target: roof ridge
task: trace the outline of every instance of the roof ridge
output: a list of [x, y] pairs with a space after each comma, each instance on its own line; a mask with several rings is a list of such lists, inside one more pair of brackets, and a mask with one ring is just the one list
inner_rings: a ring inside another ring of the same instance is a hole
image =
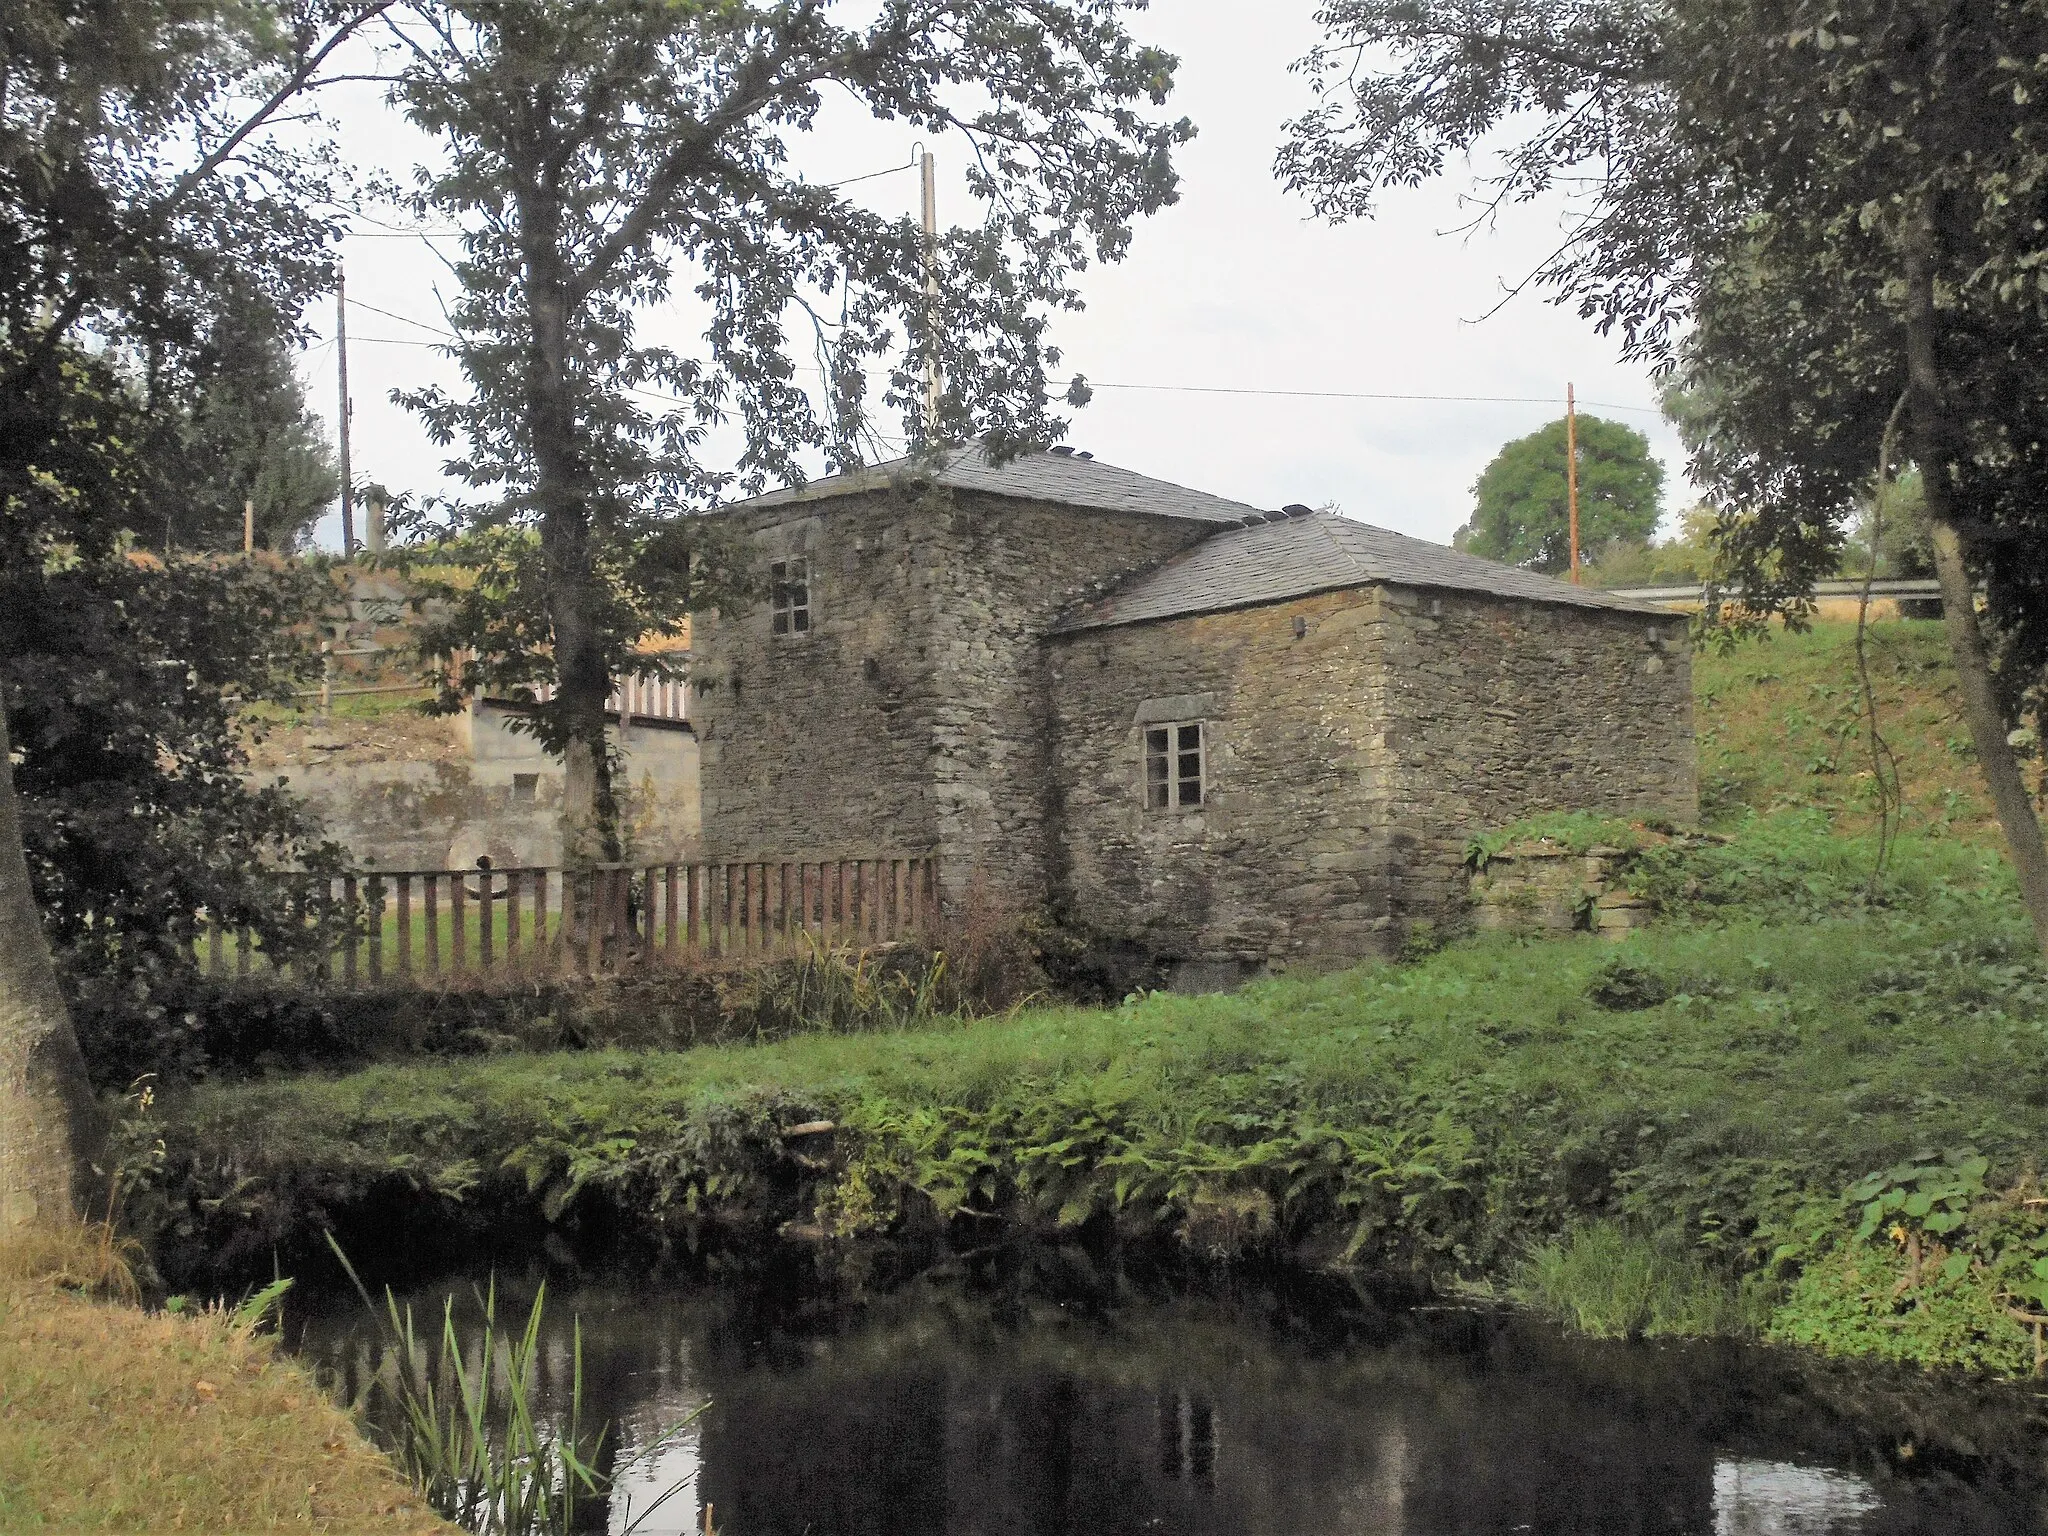
[[1348, 548], [1338, 536], [1335, 526], [1339, 521], [1353, 523], [1362, 528], [1371, 528], [1377, 526], [1364, 523], [1360, 520], [1348, 518], [1336, 511], [1318, 511], [1302, 521], [1312, 521], [1331, 548], [1337, 552], [1356, 575], [1365, 580], [1373, 579], [1373, 571], [1354, 551]]

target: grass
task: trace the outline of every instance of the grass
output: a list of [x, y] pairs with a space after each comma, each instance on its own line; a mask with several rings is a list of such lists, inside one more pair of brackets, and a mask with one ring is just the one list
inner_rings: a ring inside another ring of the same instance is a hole
[[[1853, 757], [1853, 626], [1831, 625], [1697, 663], [1703, 773], [1722, 840], [1646, 847], [1631, 877], [1667, 914], [1625, 942], [1479, 936], [1402, 965], [1263, 982], [1226, 996], [1133, 998], [1117, 1009], [1037, 1008], [996, 1021], [938, 1018], [875, 1034], [819, 1033], [744, 1047], [513, 1056], [193, 1089], [141, 1136], [164, 1136], [153, 1232], [168, 1263], [231, 1266], [308, 1248], [311, 1217], [383, 1221], [398, 1190], [437, 1225], [525, 1218], [691, 1244], [761, 1239], [786, 1226], [856, 1244], [950, 1222], [959, 1233], [1056, 1235], [1090, 1229], [1179, 1242], [1206, 1256], [1280, 1256], [1511, 1288], [1592, 1332], [1756, 1331], [1831, 1349], [2022, 1373], [2035, 1361], [2032, 1317], [2048, 1317], [2047, 1224], [2016, 1196], [2048, 1134], [2048, 992], [1955, 719], [1936, 626], [1894, 622], [1875, 631], [1876, 675], [1913, 809], [1888, 878], [1871, 891], [1871, 813]], [[1915, 1208], [1913, 1158], [1982, 1153], [1984, 1180], [1952, 1211]], [[1873, 1225], [1845, 1191], [1885, 1169], [1897, 1218]], [[789, 1126], [823, 1119], [838, 1126], [830, 1159], [784, 1141]]]
[[[1002, 1022], [943, 1020], [918, 1028], [671, 1053], [515, 1056], [195, 1089], [165, 1121], [165, 1244], [208, 1255], [303, 1240], [301, 1190], [332, 1212], [368, 1207], [397, 1184], [448, 1210], [518, 1207], [568, 1225], [594, 1215], [670, 1239], [696, 1240], [715, 1223], [809, 1221], [849, 1238], [885, 1232], [912, 1210], [1051, 1233], [1101, 1218], [1124, 1229], [1415, 1272], [1506, 1281], [1529, 1253], [1590, 1221], [1621, 1220], [1674, 1239], [1726, 1278], [1766, 1271], [1816, 1202], [1833, 1211], [1850, 1182], [1917, 1149], [1975, 1145], [2008, 1177], [2048, 1138], [2048, 997], [2001, 867], [1985, 850], [1949, 839], [1909, 838], [1884, 905], [1865, 905], [1866, 848], [1807, 817], [1761, 821], [1660, 875], [1693, 894], [1686, 916], [1612, 946], [1595, 938], [1467, 940], [1415, 964], [1261, 983], [1227, 996], [1150, 996], [1111, 1010], [1037, 1009]], [[840, 1161], [806, 1185], [779, 1129], [821, 1117], [840, 1124]]]
[[[655, 1459], [703, 1409], [654, 1437], [622, 1467], [603, 1470], [597, 1464], [611, 1425], [590, 1432], [583, 1420], [583, 1363], [580, 1319], [573, 1333], [570, 1398], [565, 1418], [543, 1414], [538, 1385], [546, 1295], [545, 1283], [536, 1293], [523, 1328], [500, 1327], [495, 1282], [478, 1297], [480, 1331], [459, 1331], [453, 1297], [445, 1298], [438, 1337], [418, 1331], [410, 1304], [402, 1308], [388, 1289], [381, 1310], [337, 1245], [335, 1250], [381, 1335], [380, 1359], [362, 1406], [373, 1421], [385, 1424], [408, 1476], [436, 1511], [485, 1536], [560, 1536], [589, 1528], [588, 1513], [603, 1506], [625, 1467]], [[686, 1485], [679, 1481], [653, 1500], [626, 1529], [635, 1530]]]
[[65, 1283], [110, 1279], [107, 1243], [91, 1235], [66, 1235], [0, 1248], [0, 1528], [9, 1531], [247, 1532], [283, 1530], [423, 1536], [454, 1529], [430, 1514], [388, 1461], [362, 1439], [350, 1418], [323, 1396], [303, 1367], [275, 1352], [272, 1340], [225, 1311], [178, 1315], [93, 1299]]
[[[1710, 824], [1756, 814], [1818, 809], [1847, 834], [1869, 831], [1874, 819], [1867, 748], [1862, 737], [1853, 623], [1825, 622], [1802, 634], [1780, 631], [1726, 653], [1710, 649], [1694, 658], [1694, 681], [1703, 813]], [[1995, 847], [2001, 838], [1962, 717], [1944, 634], [1938, 621], [1889, 621], [1871, 626], [1868, 650], [1883, 730], [1897, 756], [1906, 804], [1905, 827], [1931, 837], [1955, 837]], [[2028, 778], [2039, 788], [2038, 764]]]
[[1524, 1302], [1587, 1335], [1600, 1338], [1753, 1336], [1767, 1329], [1774, 1308], [1764, 1287], [1740, 1282], [1704, 1263], [1699, 1255], [1667, 1236], [1648, 1236], [1621, 1223], [1602, 1220], [1577, 1227], [1564, 1238], [1539, 1246], [1519, 1268], [1514, 1293]]

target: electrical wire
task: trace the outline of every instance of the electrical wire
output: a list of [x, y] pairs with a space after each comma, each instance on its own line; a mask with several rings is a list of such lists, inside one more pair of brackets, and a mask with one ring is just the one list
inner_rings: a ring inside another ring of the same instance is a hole
[[346, 302], [351, 308], [356, 308], [407, 324], [444, 338], [457, 341], [462, 339], [451, 331], [350, 297]]
[[[1468, 395], [1275, 389], [1226, 386], [1197, 386], [1099, 381], [1085, 380], [1088, 388], [1135, 391], [1399, 402], [1487, 403], [1534, 404], [1552, 405], [1560, 403], [1553, 397], [1501, 397]], [[1656, 408], [1589, 401], [1581, 403], [1602, 409], [1661, 415]], [[1048, 381], [1048, 389], [1056, 389], [1071, 381]]]
[[[1553, 397], [1517, 397], [1395, 392], [1367, 392], [1261, 388], [1242, 386], [1206, 386], [1087, 380], [1089, 389], [1280, 398], [1345, 400], [1402, 403], [1464, 403], [1552, 405], [1559, 403]], [[347, 304], [403, 323], [458, 343], [462, 338], [445, 329], [350, 297]], [[1658, 408], [1588, 400], [1581, 403], [1595, 409], [1661, 416]], [[630, 392], [674, 403], [686, 403], [681, 398], [634, 388]], [[430, 343], [380, 338], [359, 338], [366, 341], [390, 344], [426, 346]], [[1047, 389], [1057, 392], [1073, 382], [1048, 380]], [[804, 372], [823, 373], [816, 368], [804, 368]]]

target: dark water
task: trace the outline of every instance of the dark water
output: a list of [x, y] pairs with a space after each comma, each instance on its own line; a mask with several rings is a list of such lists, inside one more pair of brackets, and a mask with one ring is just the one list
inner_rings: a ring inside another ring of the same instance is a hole
[[[1671, 1536], [1896, 1536], [1900, 1533], [2007, 1533], [2048, 1529], [2041, 1398], [2019, 1389], [1939, 1388], [1905, 1377], [1824, 1369], [1772, 1352], [1716, 1346], [1593, 1345], [1494, 1314], [1451, 1311], [1380, 1313], [1367, 1304], [1257, 1293], [1091, 1309], [924, 1290], [830, 1315], [723, 1292], [624, 1293], [551, 1288], [545, 1391], [558, 1404], [568, 1391], [571, 1316], [583, 1322], [585, 1412], [618, 1425], [626, 1458], [707, 1401], [710, 1409], [649, 1462], [629, 1466], [605, 1528], [621, 1532], [658, 1491], [682, 1480], [689, 1486], [639, 1530], [696, 1533], [707, 1500], [728, 1536], [1489, 1536], [1595, 1533]], [[299, 1319], [298, 1347], [350, 1384], [371, 1366], [373, 1334], [356, 1303]], [[446, 1286], [413, 1293], [417, 1313], [436, 1327]], [[532, 1290], [511, 1288], [519, 1318]]]

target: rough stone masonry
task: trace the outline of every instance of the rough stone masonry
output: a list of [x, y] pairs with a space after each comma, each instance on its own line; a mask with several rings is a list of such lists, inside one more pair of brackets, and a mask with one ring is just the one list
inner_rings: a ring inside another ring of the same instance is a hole
[[1697, 815], [1685, 618], [1325, 514], [1263, 511], [1066, 454], [1034, 454], [999, 467], [969, 449], [931, 463], [883, 465], [733, 508], [783, 583], [755, 610], [698, 621], [703, 837], [711, 858], [781, 860], [937, 855], [950, 906], [981, 898], [1015, 909], [1055, 902], [1091, 928], [1218, 979], [1301, 961], [1319, 965], [1393, 952], [1414, 924], [1458, 925], [1465, 901], [1462, 851], [1473, 834], [1546, 809], [1649, 815], [1685, 822]]

